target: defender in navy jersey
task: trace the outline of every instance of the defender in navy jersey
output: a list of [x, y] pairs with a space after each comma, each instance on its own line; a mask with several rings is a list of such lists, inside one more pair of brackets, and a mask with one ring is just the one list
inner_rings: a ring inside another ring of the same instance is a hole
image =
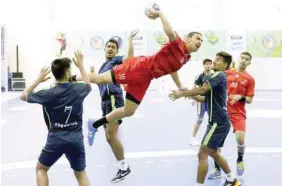
[[[191, 90], [178, 91], [174, 91], [168, 96], [173, 100], [179, 99], [181, 97], [191, 97], [197, 101], [206, 103], [208, 107], [209, 122], [206, 133], [203, 138], [201, 147], [200, 147], [198, 156], [199, 160], [197, 180], [197, 185], [203, 185], [208, 169], [208, 156], [211, 156], [217, 163], [227, 175], [225, 186], [240, 186], [241, 184], [234, 176], [226, 160], [222, 157], [218, 151], [219, 148], [223, 146], [226, 138], [230, 130], [231, 126], [230, 119], [227, 110], [227, 80], [226, 75], [224, 71], [229, 68], [232, 61], [232, 56], [225, 52], [219, 52], [216, 56], [214, 63], [214, 68], [215, 72], [211, 76], [201, 87], [195, 88]], [[204, 94], [206, 96], [200, 96]]]
[[[118, 171], [116, 175], [111, 181], [112, 183], [120, 181], [124, 179], [131, 174], [131, 170], [129, 166], [125, 160], [123, 146], [120, 141], [118, 134], [119, 125], [121, 124], [122, 120], [120, 120], [104, 124], [105, 132], [107, 140], [115, 156], [117, 161], [118, 161], [119, 167]], [[123, 63], [123, 61], [134, 56], [133, 41], [133, 37], [139, 32], [136, 30], [131, 32], [129, 36], [129, 43], [128, 56], [116, 56], [118, 52], [119, 48], [118, 42], [113, 38], [108, 41], [105, 46], [105, 61], [100, 68], [98, 73], [100, 74], [113, 69], [115, 67]], [[101, 98], [101, 102], [102, 116], [105, 116], [110, 113], [117, 108], [120, 108], [124, 106], [123, 92], [119, 84], [115, 83], [109, 84], [102, 84], [98, 85]], [[88, 139], [89, 145], [93, 145], [95, 134], [98, 129], [91, 127], [95, 120], [93, 119], [89, 119], [88, 124]]]
[[[198, 133], [199, 128], [203, 121], [205, 113], [207, 112], [207, 108], [206, 103], [197, 102], [197, 113], [198, 117], [196, 122], [194, 125], [192, 133], [192, 136], [189, 142], [190, 145], [194, 146], [198, 146], [199, 144], [199, 143], [196, 139], [197, 131]], [[212, 72], [212, 60], [208, 59], [204, 59], [203, 62], [204, 71], [195, 78], [194, 84], [193, 88], [195, 88], [203, 85], [210, 76], [210, 75]], [[194, 101], [193, 104], [194, 106], [194, 103], [197, 101]]]
[[20, 98], [29, 103], [36, 103], [43, 106], [44, 119], [48, 124], [49, 133], [47, 138], [47, 142], [40, 155], [36, 166], [37, 184], [40, 185], [48, 185], [48, 178], [47, 173], [50, 167], [63, 155], [65, 155], [73, 169], [79, 185], [84, 186], [90, 186], [85, 170], [86, 165], [85, 156], [85, 152], [82, 129], [83, 102], [86, 96], [90, 93], [91, 89], [89, 78], [83, 66], [83, 55], [79, 52], [75, 52], [76, 60], [74, 60], [75, 64], [79, 69], [84, 83], [79, 83], [69, 82], [69, 78], [71, 74], [70, 70], [71, 60], [67, 58], [56, 59], [52, 62], [51, 67], [52, 72], [56, 80], [56, 84], [49, 89], [36, 92], [32, 92], [38, 84], [49, 79], [45, 77], [51, 72], [46, 68], [42, 69], [39, 76], [33, 84], [24, 91]]

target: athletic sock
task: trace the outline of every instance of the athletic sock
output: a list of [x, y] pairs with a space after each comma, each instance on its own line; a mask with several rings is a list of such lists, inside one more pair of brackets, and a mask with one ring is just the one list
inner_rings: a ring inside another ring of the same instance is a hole
[[245, 149], [245, 144], [243, 145], [237, 145], [238, 151], [238, 155], [237, 162], [242, 162], [243, 160], [244, 153]]
[[227, 181], [232, 182], [236, 179], [235, 178], [232, 173], [231, 171], [229, 174], [226, 174], [227, 178]]
[[108, 122], [105, 116], [95, 121], [92, 126], [95, 128], [98, 128], [106, 123], [108, 123]]
[[121, 160], [119, 161], [118, 161], [120, 169], [123, 171], [126, 171], [128, 168], [128, 164], [124, 161], [126, 160]]
[[203, 186], [205, 184], [200, 183], [196, 183], [196, 185], [194, 186]]

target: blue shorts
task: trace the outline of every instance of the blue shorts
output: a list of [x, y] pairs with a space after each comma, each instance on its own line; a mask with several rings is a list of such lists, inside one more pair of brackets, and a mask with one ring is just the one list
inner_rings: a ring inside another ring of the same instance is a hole
[[[116, 96], [112, 95], [109, 99], [104, 100], [103, 99], [101, 104], [102, 112], [103, 116], [104, 116], [111, 112], [117, 108], [123, 107], [124, 105], [124, 100], [122, 95], [118, 96]], [[122, 120], [118, 120], [119, 124], [123, 123], [122, 122]], [[106, 125], [103, 126], [106, 127]]]
[[231, 126], [230, 124], [224, 124], [214, 123], [210, 123], [207, 127], [207, 129], [202, 141], [202, 145], [208, 146], [210, 148], [216, 150], [221, 147], [223, 147], [225, 140], [230, 130]]
[[[48, 167], [51, 167], [64, 153], [70, 164], [72, 169], [75, 171], [81, 171], [85, 170], [86, 166], [85, 153], [85, 149], [84, 144], [83, 137], [82, 133], [78, 135], [77, 132], [72, 132], [75, 134], [71, 134], [73, 133], [69, 131], [62, 131], [61, 133], [59, 132], [55, 134], [51, 133], [49, 133], [46, 144], [41, 153], [39, 157], [39, 162], [44, 165]], [[65, 132], [65, 134], [62, 133]]]
[[204, 117], [205, 112], [207, 112], [207, 108], [206, 103], [204, 103], [198, 102], [197, 105], [197, 115], [200, 117]]

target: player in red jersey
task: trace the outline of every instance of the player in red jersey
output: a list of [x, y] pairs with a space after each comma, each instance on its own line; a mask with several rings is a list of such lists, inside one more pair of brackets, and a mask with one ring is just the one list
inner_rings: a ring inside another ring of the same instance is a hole
[[[244, 52], [240, 55], [238, 67], [237, 69], [231, 69], [226, 71], [227, 76], [228, 90], [228, 94], [229, 98], [228, 101], [227, 108], [233, 128], [233, 132], [235, 133], [237, 144], [238, 153], [237, 164], [237, 175], [242, 176], [244, 172], [244, 168], [243, 159], [245, 148], [245, 143], [246, 121], [246, 113], [245, 104], [248, 103], [248, 104], [252, 103], [254, 95], [255, 84], [255, 80], [246, 70], [251, 62], [252, 56], [249, 52]], [[209, 177], [210, 179], [217, 178], [221, 177], [220, 167], [215, 163], [215, 169], [211, 173]]]
[[151, 56], [142, 56], [129, 58], [124, 60], [123, 64], [117, 66], [112, 70], [101, 74], [93, 73], [90, 76], [92, 83], [99, 84], [109, 84], [113, 83], [124, 84], [124, 88], [126, 92], [126, 97], [125, 106], [120, 108], [116, 109], [102, 118], [94, 122], [93, 127], [94, 135], [98, 128], [104, 124], [119, 120], [123, 118], [132, 116], [134, 114], [143, 98], [150, 84], [151, 80], [165, 75], [170, 74], [178, 88], [181, 89], [182, 87], [177, 71], [185, 64], [189, 61], [191, 52], [197, 52], [203, 42], [201, 33], [196, 32], [192, 32], [187, 35], [184, 42], [174, 30], [161, 11], [151, 10], [153, 9], [147, 9], [147, 15], [149, 19], [153, 19], [160, 18], [164, 31], [170, 41], [164, 45], [158, 52]]

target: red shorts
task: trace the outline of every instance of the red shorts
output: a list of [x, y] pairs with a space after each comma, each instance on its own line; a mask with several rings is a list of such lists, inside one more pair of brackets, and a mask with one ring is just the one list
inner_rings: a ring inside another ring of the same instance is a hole
[[228, 114], [230, 115], [230, 119], [232, 124], [233, 130], [233, 132], [240, 131], [244, 131], [245, 133], [246, 129], [246, 118], [243, 116], [239, 114]]
[[[141, 57], [136, 57], [130, 58], [124, 61], [123, 64], [116, 66], [113, 70], [113, 81], [119, 84], [123, 84], [124, 86], [125, 91], [129, 94], [135, 99], [137, 100], [137, 105], [138, 104], [140, 103], [145, 95], [148, 88], [150, 84], [152, 79], [150, 66], [147, 62], [147, 57], [139, 56]], [[135, 102], [136, 102], [135, 100], [130, 100]]]

